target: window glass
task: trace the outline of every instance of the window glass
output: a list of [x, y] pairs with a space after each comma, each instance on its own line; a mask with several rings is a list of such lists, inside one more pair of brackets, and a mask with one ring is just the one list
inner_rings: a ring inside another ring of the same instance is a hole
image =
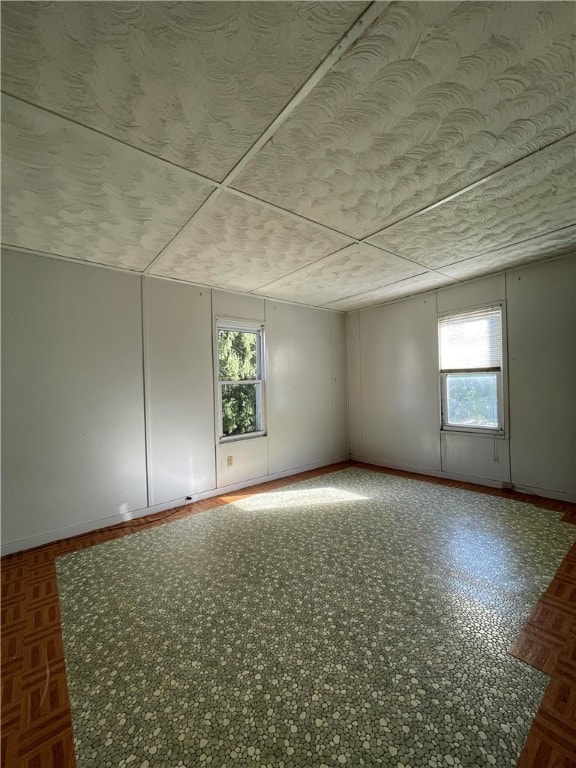
[[439, 318], [439, 335], [442, 429], [477, 430], [503, 431], [502, 384], [502, 310], [500, 305]]
[[221, 328], [218, 332], [219, 380], [223, 381], [236, 380], [253, 380], [259, 378], [258, 369], [258, 346], [259, 332], [254, 332]]
[[262, 363], [262, 330], [246, 329], [238, 327], [218, 327], [217, 332], [218, 354], [218, 389], [220, 420], [220, 438], [240, 437], [263, 433], [263, 415], [262, 390], [263, 386]]
[[447, 424], [465, 427], [467, 426], [497, 429], [499, 424], [498, 413], [498, 377], [496, 373], [476, 373], [467, 374], [446, 374], [446, 390]]
[[258, 407], [259, 384], [253, 383], [245, 383], [241, 384], [223, 384], [221, 387], [222, 435], [227, 436], [251, 433], [259, 430]]

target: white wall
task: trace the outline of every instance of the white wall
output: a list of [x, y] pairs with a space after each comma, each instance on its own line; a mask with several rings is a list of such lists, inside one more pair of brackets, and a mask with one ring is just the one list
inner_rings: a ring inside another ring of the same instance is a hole
[[[576, 256], [572, 255], [446, 288], [384, 306], [348, 315], [350, 416], [351, 451], [353, 458], [393, 467], [498, 485], [509, 485], [535, 493], [576, 501]], [[509, 407], [505, 417], [505, 436], [498, 437], [440, 432], [438, 369], [437, 314], [486, 304], [495, 301], [505, 301], [507, 337]]]
[[[511, 483], [509, 453], [509, 418], [506, 398], [504, 405], [504, 434], [495, 436], [457, 432], [445, 432], [441, 434], [441, 468], [444, 473], [453, 478], [466, 478], [480, 483], [507, 484]], [[503, 322], [503, 355], [506, 359], [506, 275], [502, 273], [436, 291], [437, 314], [462, 311], [475, 307], [504, 301]], [[438, 379], [438, 354], [436, 345], [434, 353], [434, 370]], [[503, 378], [503, 388], [507, 391], [508, 371], [504, 365]], [[433, 322], [436, 328], [436, 317]]]
[[[14, 551], [183, 502], [186, 495], [202, 498], [223, 490], [347, 458], [349, 452], [347, 394], [349, 390], [350, 440], [353, 457], [379, 464], [497, 484], [509, 482], [522, 489], [576, 501], [576, 256], [565, 257], [349, 315], [347, 347], [344, 315], [86, 265], [6, 251], [2, 259], [2, 552]], [[436, 314], [492, 301], [505, 299], [507, 312], [510, 408], [505, 439], [464, 435], [440, 436], [437, 355]], [[216, 445], [212, 346], [215, 317], [265, 321], [268, 381], [266, 385], [267, 437]]]
[[[268, 446], [268, 436], [262, 436], [236, 441], [223, 443], [216, 448], [217, 462], [216, 470], [218, 487], [222, 489], [231, 486], [236, 487], [251, 481], [264, 480], [269, 473]], [[263, 298], [220, 291], [213, 291], [213, 324], [219, 319], [239, 319], [251, 322], [265, 323], [266, 315], [265, 302]], [[269, 334], [266, 328], [266, 341]]]
[[207, 289], [146, 276], [143, 280], [144, 294], [146, 380], [145, 381], [150, 499], [150, 505], [161, 504], [215, 488], [213, 398], [211, 319], [211, 292]]
[[427, 472], [440, 469], [438, 389], [438, 377], [436, 371], [436, 307], [434, 297], [427, 295], [361, 312], [359, 320], [359, 342], [361, 414], [361, 456], [364, 461], [402, 467], [416, 471]]
[[2, 311], [2, 542], [18, 549], [42, 535], [55, 539], [71, 530], [89, 530], [94, 521], [122, 517], [147, 505], [143, 394], [142, 327], [139, 278], [135, 275], [94, 268], [6, 251], [2, 257]]
[[514, 484], [521, 488], [546, 495], [560, 490], [560, 495], [576, 502], [576, 255], [561, 260], [535, 265], [512, 271], [507, 275], [511, 420], [511, 463]]
[[243, 483], [247, 480], [291, 473], [349, 458], [348, 435], [346, 373], [346, 332], [344, 315], [247, 296], [214, 291], [213, 317], [238, 318], [265, 323], [265, 345], [266, 367], [265, 402], [267, 436], [223, 444], [217, 447], [217, 475], [219, 488]]
[[267, 390], [270, 468], [271, 474], [290, 470], [297, 471], [303, 467], [346, 459], [349, 455], [346, 401], [346, 365], [345, 316], [336, 313], [322, 312], [309, 308], [266, 301], [266, 325], [268, 380]]
[[[3, 383], [2, 552], [8, 553], [182, 503], [188, 495], [198, 499], [228, 489], [348, 458], [345, 315], [338, 313], [301, 307], [149, 277], [6, 250], [2, 264]], [[216, 445], [213, 370], [213, 325], [217, 317], [265, 321], [268, 379], [266, 386], [267, 437]]]

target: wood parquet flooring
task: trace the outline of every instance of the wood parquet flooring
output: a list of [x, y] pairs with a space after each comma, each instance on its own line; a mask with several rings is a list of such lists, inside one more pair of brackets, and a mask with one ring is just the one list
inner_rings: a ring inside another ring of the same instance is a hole
[[[353, 466], [524, 501], [563, 513], [565, 522], [576, 523], [576, 505], [502, 490], [430, 477], [349, 461], [266, 483], [49, 544], [2, 558], [1, 649], [1, 716], [0, 755], [2, 768], [76, 768], [60, 621], [55, 562], [58, 556], [208, 510], [253, 494], [282, 487], [290, 483]], [[533, 610], [520, 635], [510, 650], [511, 654], [549, 674], [551, 678], [516, 768], [576, 768], [576, 544], [566, 556], [552, 582]]]

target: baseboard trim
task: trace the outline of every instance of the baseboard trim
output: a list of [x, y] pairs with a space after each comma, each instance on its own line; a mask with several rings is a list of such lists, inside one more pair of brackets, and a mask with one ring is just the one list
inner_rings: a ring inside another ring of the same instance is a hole
[[444, 479], [470, 483], [491, 488], [512, 490], [516, 492], [539, 497], [558, 500], [571, 503], [576, 503], [576, 494], [544, 488], [516, 484], [505, 481], [494, 480], [478, 476], [449, 473], [430, 468], [396, 462], [384, 461], [378, 459], [362, 457], [352, 454], [351, 460], [386, 468], [414, 473]]
[[576, 493], [573, 493], [560, 491], [532, 486], [519, 485], [513, 484], [512, 489], [518, 492], [533, 495], [540, 497], [554, 499], [571, 503], [576, 503]]
[[402, 463], [388, 461], [384, 461], [370, 457], [361, 457], [356, 455], [352, 455], [351, 460], [375, 465], [384, 468], [388, 467], [391, 469], [414, 473], [443, 479], [452, 480], [501, 489], [510, 485], [501, 481], [497, 481], [478, 476], [468, 475], [463, 475], [455, 473], [447, 473], [437, 469]]
[[156, 505], [97, 519], [61, 529], [50, 531], [1, 545], [0, 550], [1, 556], [13, 554], [108, 527], [153, 514], [162, 512], [199, 501], [234, 492], [245, 488], [319, 468], [347, 461], [351, 458], [347, 454], [342, 456], [296, 467], [251, 479], [231, 485], [206, 490], [187, 497], [180, 497]]
[[125, 513], [117, 514], [84, 522], [76, 525], [45, 532], [40, 534], [4, 544], [0, 548], [1, 556], [12, 554], [41, 546], [65, 539], [99, 530], [116, 524], [138, 519], [144, 516], [165, 511], [191, 502], [184, 498], [180, 498], [150, 507], [142, 508]]
[[264, 483], [351, 460], [375, 466], [443, 479], [471, 483], [482, 486], [500, 489], [507, 488], [520, 493], [572, 503], [576, 503], [576, 494], [530, 486], [512, 484], [476, 476], [447, 473], [432, 468], [395, 462], [384, 461], [369, 457], [347, 454], [328, 460], [324, 460], [294, 467], [256, 478], [252, 478], [235, 484], [211, 489], [194, 494], [190, 497], [180, 497], [159, 504], [125, 513], [105, 517], [60, 529], [42, 533], [34, 536], [0, 545], [0, 556], [6, 556], [115, 525], [203, 500], [223, 495]]
[[212, 497], [216, 495], [223, 495], [255, 485], [299, 474], [308, 471], [344, 462], [350, 460], [350, 455], [347, 454], [342, 456], [331, 459], [328, 461], [325, 460], [288, 469], [240, 482], [232, 485], [224, 486], [217, 488], [215, 492], [209, 492], [206, 494], [200, 494], [196, 500]]

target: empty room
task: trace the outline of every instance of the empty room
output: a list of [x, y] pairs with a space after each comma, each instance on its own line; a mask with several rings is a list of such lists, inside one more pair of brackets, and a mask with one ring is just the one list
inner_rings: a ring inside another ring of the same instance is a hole
[[191, 2], [2, 2], [1, 416], [2, 692], [1, 763], [8, 768], [359, 768], [576, 768], [576, 2]]

